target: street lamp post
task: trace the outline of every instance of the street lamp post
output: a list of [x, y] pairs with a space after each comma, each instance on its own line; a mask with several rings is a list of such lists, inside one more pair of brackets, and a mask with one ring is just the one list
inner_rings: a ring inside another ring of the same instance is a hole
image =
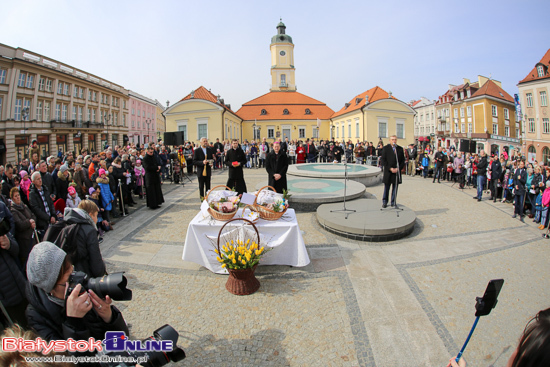
[[[113, 115], [106, 113], [104, 115], [104, 122], [106, 123], [107, 129], [107, 141], [105, 145], [109, 145], [109, 123]], [[105, 148], [105, 146], [104, 145], [104, 150]]]
[[147, 136], [148, 142], [149, 144], [151, 140], [151, 136], [149, 131], [150, 129], [150, 125], [152, 121], [151, 119], [146, 119], [145, 121], [147, 125]]
[[256, 120], [253, 125], [253, 139], [254, 141], [258, 138], [255, 137], [257, 136], [256, 133], [256, 129], [257, 127]]

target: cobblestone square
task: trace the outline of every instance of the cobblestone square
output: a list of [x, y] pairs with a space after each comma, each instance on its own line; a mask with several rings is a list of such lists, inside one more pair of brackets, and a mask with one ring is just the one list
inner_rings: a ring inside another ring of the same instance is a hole
[[[188, 223], [196, 214], [200, 205], [196, 181], [180, 186], [165, 183], [166, 203], [157, 211], [140, 208], [114, 226], [116, 230], [106, 236], [102, 249], [109, 271], [126, 271], [134, 297], [133, 301], [117, 303], [131, 327], [132, 338], [145, 338], [155, 329], [168, 322], [180, 332], [179, 344], [186, 352], [187, 358], [176, 365], [185, 366], [442, 366], [459, 350], [474, 320], [475, 296], [482, 296], [488, 280], [503, 277], [505, 281], [497, 306], [490, 315], [482, 318], [464, 356], [472, 366], [504, 365], [515, 347], [525, 324], [538, 310], [548, 307], [549, 269], [546, 262], [550, 253], [550, 244], [532, 223], [524, 224], [511, 218], [512, 208], [508, 204], [472, 201], [473, 189], [461, 191], [450, 183], [432, 184], [431, 180], [405, 177], [398, 201], [417, 212], [417, 222], [414, 232], [408, 237], [397, 241], [382, 243], [349, 241], [322, 230], [312, 212], [298, 212], [297, 216], [311, 261], [307, 267], [260, 266], [256, 272], [261, 284], [260, 290], [251, 296], [234, 296], [225, 290], [226, 275], [217, 275], [198, 265], [181, 260]], [[244, 170], [248, 186], [253, 187], [267, 180], [264, 170]], [[225, 184], [227, 172], [218, 172], [213, 176], [212, 185]], [[367, 188], [369, 197], [381, 197], [383, 186]]]

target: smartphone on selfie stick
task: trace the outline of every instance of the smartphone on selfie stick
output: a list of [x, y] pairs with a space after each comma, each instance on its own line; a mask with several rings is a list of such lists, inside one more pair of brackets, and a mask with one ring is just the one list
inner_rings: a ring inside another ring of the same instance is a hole
[[463, 346], [457, 356], [455, 360], [458, 363], [463, 354], [466, 347], [476, 327], [480, 317], [488, 315], [491, 311], [497, 304], [497, 299], [503, 284], [505, 280], [501, 279], [495, 279], [489, 281], [488, 285], [482, 298], [476, 296], [476, 304], [475, 306], [476, 310], [475, 314], [476, 318], [468, 336]]

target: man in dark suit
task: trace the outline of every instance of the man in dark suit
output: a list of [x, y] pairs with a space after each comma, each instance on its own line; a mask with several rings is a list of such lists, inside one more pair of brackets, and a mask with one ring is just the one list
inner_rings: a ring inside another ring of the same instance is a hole
[[306, 151], [307, 163], [315, 163], [316, 154], [317, 154], [316, 148], [312, 140], [311, 142], [310, 139], [307, 139], [306, 141], [306, 145], [305, 149]]
[[390, 136], [390, 143], [383, 147], [381, 154], [381, 165], [384, 171], [383, 176], [384, 190], [382, 202], [382, 207], [385, 208], [387, 207], [390, 186], [392, 186], [391, 206], [395, 206], [398, 186], [401, 182], [401, 170], [405, 164], [405, 158], [403, 148], [397, 145], [397, 139], [396, 135]]
[[524, 222], [523, 215], [523, 208], [525, 200], [526, 189], [525, 187], [527, 180], [527, 173], [525, 169], [525, 162], [520, 160], [519, 167], [515, 172], [513, 176], [514, 194], [514, 215], [511, 217], [516, 218], [518, 214], [521, 221]]
[[246, 155], [240, 146], [237, 140], [233, 138], [232, 143], [232, 148], [227, 151], [225, 161], [226, 164], [229, 168], [228, 176], [228, 180], [226, 186], [232, 189], [240, 194], [247, 192], [246, 184], [244, 180], [243, 166], [245, 166], [247, 161]]
[[502, 174], [502, 166], [499, 159], [498, 154], [491, 157], [490, 169], [491, 183], [490, 187], [492, 202], [496, 202], [498, 190], [498, 185], [500, 182], [500, 177]]
[[[193, 159], [193, 165], [197, 166], [197, 172], [201, 201], [204, 197], [206, 192], [210, 191], [211, 185], [211, 180], [212, 168], [208, 161], [213, 161], [215, 158], [215, 153], [213, 149], [209, 147], [207, 138], [203, 137], [200, 141], [201, 145], [199, 148], [195, 149]], [[206, 172], [204, 171], [206, 166]], [[202, 174], [206, 173], [206, 175]]]

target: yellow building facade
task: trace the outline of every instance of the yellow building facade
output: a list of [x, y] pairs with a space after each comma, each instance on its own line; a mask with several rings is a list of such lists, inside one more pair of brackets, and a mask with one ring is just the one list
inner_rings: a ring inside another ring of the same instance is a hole
[[216, 96], [202, 86], [193, 91], [181, 100], [164, 111], [164, 115], [166, 119], [166, 132], [184, 131], [184, 140], [198, 142], [200, 138], [205, 137], [211, 141], [215, 141], [216, 137], [222, 140], [229, 139], [242, 139], [241, 134], [241, 129], [242, 119], [231, 110], [229, 105], [224, 104], [224, 100]]
[[415, 111], [407, 104], [395, 98], [378, 86], [354, 97], [351, 101], [345, 104], [343, 108], [335, 113], [331, 118], [331, 137], [338, 141], [369, 141], [375, 144], [380, 140], [387, 143], [389, 136], [397, 135], [399, 145], [405, 146], [414, 142], [414, 119]]

